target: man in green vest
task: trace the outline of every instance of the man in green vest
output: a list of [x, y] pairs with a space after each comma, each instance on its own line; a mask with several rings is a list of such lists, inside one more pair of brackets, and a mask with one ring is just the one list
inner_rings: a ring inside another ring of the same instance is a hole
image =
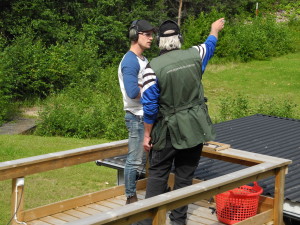
[[[153, 59], [146, 67], [143, 73], [143, 90], [142, 99], [144, 114], [144, 140], [143, 144], [145, 151], [149, 152], [150, 165], [149, 170], [149, 176], [146, 191], [146, 199], [163, 193], [168, 190], [167, 182], [173, 164], [174, 165], [175, 181], [174, 190], [191, 185], [195, 170], [198, 166], [204, 142], [210, 141], [215, 138], [215, 132], [205, 103], [204, 92], [201, 80], [205, 69], [208, 62], [214, 53], [219, 32], [224, 28], [224, 17], [212, 23], [210, 34], [204, 43], [190, 48], [186, 50], [180, 50], [183, 39], [182, 38], [179, 27], [176, 22], [169, 20], [162, 23], [159, 27], [157, 41], [161, 51], [159, 56]], [[188, 206], [184, 206], [173, 210], [170, 215], [171, 224], [176, 225], [182, 225], [186, 224]], [[152, 224], [152, 218], [139, 222], [139, 224]]]

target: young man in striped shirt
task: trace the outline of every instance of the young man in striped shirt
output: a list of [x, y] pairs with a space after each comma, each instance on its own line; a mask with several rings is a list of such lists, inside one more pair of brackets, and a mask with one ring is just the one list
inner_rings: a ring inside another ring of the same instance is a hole
[[144, 133], [143, 122], [143, 112], [142, 105], [140, 101], [142, 82], [142, 72], [149, 61], [143, 55], [144, 50], [149, 49], [153, 40], [154, 27], [146, 20], [134, 20], [129, 29], [129, 38], [131, 42], [130, 49], [124, 56], [119, 64], [118, 73], [120, 88], [122, 93], [125, 113], [125, 122], [129, 133], [128, 144], [128, 152], [124, 170], [125, 188], [125, 194], [127, 198], [126, 205], [137, 201], [136, 188], [137, 169], [142, 164], [143, 150], [143, 145], [142, 147]]

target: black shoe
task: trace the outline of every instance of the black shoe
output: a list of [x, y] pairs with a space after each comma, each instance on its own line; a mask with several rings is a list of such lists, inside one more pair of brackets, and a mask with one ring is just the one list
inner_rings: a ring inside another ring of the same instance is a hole
[[129, 204], [139, 201], [138, 200], [136, 193], [132, 196], [128, 197], [127, 196], [126, 205]]

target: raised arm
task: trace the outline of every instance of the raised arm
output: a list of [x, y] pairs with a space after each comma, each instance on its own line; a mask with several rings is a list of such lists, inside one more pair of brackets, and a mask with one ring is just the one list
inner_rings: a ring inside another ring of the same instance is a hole
[[213, 23], [212, 22], [211, 28], [210, 35], [212, 35], [216, 37], [217, 38], [218, 38], [218, 34], [224, 27], [225, 19], [223, 18], [221, 18], [217, 20]]

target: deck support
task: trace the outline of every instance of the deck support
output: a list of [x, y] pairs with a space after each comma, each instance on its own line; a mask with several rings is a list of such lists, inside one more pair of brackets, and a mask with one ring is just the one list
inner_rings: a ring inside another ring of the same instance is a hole
[[274, 202], [274, 225], [283, 225], [283, 209], [284, 197], [285, 177], [287, 166], [284, 166], [277, 169], [276, 168], [275, 175]]
[[[11, 204], [11, 219], [12, 217], [11, 224], [14, 225], [18, 225], [20, 224], [16, 222], [19, 221], [23, 221], [23, 213], [22, 213], [24, 210], [24, 184], [25, 183], [21, 184], [18, 182], [18, 179], [24, 179], [24, 177], [20, 178], [16, 178], [12, 179], [12, 185]], [[16, 221], [15, 217], [18, 220]], [[18, 183], [18, 187], [17, 185]]]
[[166, 205], [162, 205], [164, 206], [159, 207], [157, 210], [153, 219], [152, 225], [165, 225], [166, 223], [166, 219], [167, 209]]

